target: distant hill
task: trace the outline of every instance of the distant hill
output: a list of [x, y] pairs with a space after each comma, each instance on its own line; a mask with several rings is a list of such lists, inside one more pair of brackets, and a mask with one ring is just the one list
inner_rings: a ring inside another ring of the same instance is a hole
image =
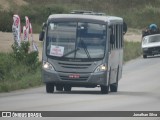
[[160, 27], [160, 0], [0, 0], [0, 31], [11, 31], [12, 18], [13, 14], [19, 14], [22, 20], [22, 24], [24, 24], [24, 16], [28, 16], [32, 22], [35, 32], [39, 32], [40, 30], [41, 25], [47, 18], [50, 14], [61, 13], [68, 13], [72, 10], [90, 10], [98, 12], [104, 12], [109, 15], [113, 15], [123, 17], [124, 19], [127, 23], [129, 27], [135, 28], [139, 28], [141, 29], [145, 27], [151, 23], [155, 23], [159, 25]]

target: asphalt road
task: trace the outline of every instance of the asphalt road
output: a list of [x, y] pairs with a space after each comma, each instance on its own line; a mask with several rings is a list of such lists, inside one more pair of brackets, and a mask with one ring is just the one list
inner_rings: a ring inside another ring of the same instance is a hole
[[[110, 93], [106, 95], [100, 93], [100, 88], [73, 88], [71, 92], [56, 92], [53, 94], [46, 94], [44, 86], [25, 90], [14, 91], [9, 93], [0, 93], [0, 111], [32, 111], [36, 110], [41, 111], [160, 111], [160, 57], [152, 57], [147, 59], [139, 58], [131, 61], [125, 64], [123, 68], [123, 76], [119, 83], [119, 89], [117, 93]], [[154, 120], [160, 120], [160, 118], [154, 118]], [[139, 120], [137, 117], [135, 120]], [[126, 118], [122, 120], [126, 120]], [[147, 119], [150, 120], [150, 118]]]

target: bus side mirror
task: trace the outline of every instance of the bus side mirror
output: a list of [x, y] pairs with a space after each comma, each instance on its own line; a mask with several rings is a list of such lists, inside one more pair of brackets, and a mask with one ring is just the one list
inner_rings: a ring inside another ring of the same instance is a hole
[[39, 35], [39, 41], [43, 41], [45, 32], [43, 31], [41, 31]]
[[125, 35], [127, 31], [128, 28], [126, 22], [123, 22], [123, 35]]
[[115, 37], [112, 33], [110, 36], [110, 44], [114, 44], [115, 42]]
[[47, 23], [45, 21], [42, 25], [42, 30], [39, 35], [39, 41], [43, 41], [45, 33], [46, 32], [44, 32], [47, 26]]
[[43, 22], [42, 26], [42, 30], [46, 28], [47, 27], [47, 23], [45, 22]]

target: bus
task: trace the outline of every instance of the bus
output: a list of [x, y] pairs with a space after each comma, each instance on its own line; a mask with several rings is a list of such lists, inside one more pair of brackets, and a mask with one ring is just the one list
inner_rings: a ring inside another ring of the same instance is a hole
[[72, 87], [84, 87], [89, 88], [100, 87], [101, 94], [108, 94], [108, 92], [117, 92], [118, 88], [118, 82], [122, 76], [123, 58], [123, 48], [124, 44], [123, 39], [124, 34], [127, 32], [127, 26], [123, 19], [119, 17], [113, 16], [109, 16], [92, 12], [90, 15], [89, 11], [87, 14], [81, 13], [57, 14], [53, 14], [49, 16], [47, 20], [43, 25], [42, 30], [39, 36], [39, 40], [43, 41], [42, 62], [42, 79], [46, 86], [46, 93], [53, 93], [55, 90], [60, 91], [71, 91]]

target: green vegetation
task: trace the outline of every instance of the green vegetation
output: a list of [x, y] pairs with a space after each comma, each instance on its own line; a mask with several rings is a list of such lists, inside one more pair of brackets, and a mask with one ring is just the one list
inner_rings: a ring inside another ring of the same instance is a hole
[[39, 32], [41, 28], [41, 24], [45, 21], [50, 14], [61, 13], [68, 13], [72, 10], [76, 9], [83, 10], [91, 10], [99, 12], [104, 12], [109, 15], [113, 15], [123, 17], [124, 19], [127, 23], [130, 28], [139, 28], [141, 29], [145, 27], [151, 23], [155, 23], [159, 25], [160, 25], [159, 17], [160, 15], [160, 9], [159, 11], [160, 4], [160, 0], [24, 0], [27, 4], [22, 5], [24, 6], [19, 6], [15, 4], [13, 4], [13, 1], [8, 3], [10, 3], [10, 9], [6, 11], [1, 8], [3, 7], [0, 7], [0, 31], [11, 31], [12, 19], [13, 14], [17, 14], [20, 15], [23, 24], [25, 23], [24, 16], [28, 16], [29, 17], [31, 21], [33, 26], [34, 32]]
[[21, 44], [21, 47], [17, 47], [17, 46], [15, 43], [12, 47], [14, 52], [10, 53], [0, 53], [0, 92], [7, 92], [13, 90], [25, 88], [41, 85], [42, 84], [41, 79], [41, 66], [39, 61], [38, 60], [38, 53], [36, 52], [32, 52], [28, 53], [29, 47], [29, 43], [27, 42]]
[[124, 62], [128, 61], [132, 59], [134, 59], [138, 57], [142, 54], [141, 51], [141, 43], [139, 42], [131, 42], [125, 41], [124, 46]]

